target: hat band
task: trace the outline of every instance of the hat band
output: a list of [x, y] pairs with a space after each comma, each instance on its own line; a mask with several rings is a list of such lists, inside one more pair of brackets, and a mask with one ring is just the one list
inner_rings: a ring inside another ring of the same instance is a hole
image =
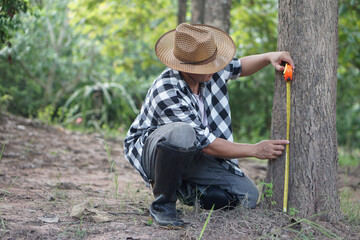
[[204, 60], [193, 62], [180, 62], [180, 64], [190, 64], [195, 65], [200, 64], [204, 64], [214, 61], [216, 57], [217, 53], [217, 46], [213, 54], [213, 55], [208, 58]]

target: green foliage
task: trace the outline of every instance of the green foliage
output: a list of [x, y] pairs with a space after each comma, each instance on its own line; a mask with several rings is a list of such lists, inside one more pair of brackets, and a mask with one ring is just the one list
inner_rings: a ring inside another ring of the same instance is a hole
[[338, 150], [339, 154], [339, 159], [338, 164], [341, 166], [357, 167], [360, 163], [359, 158], [360, 160], [360, 148], [358, 147], [354, 149], [350, 149], [345, 146], [340, 146]]
[[[26, 0], [1, 0], [0, 5], [0, 47], [1, 49], [5, 43], [7, 46], [11, 47], [11, 43], [7, 41], [11, 38], [13, 30], [16, 29], [18, 22], [13, 20], [15, 15], [18, 13], [22, 12], [26, 12], [28, 7], [28, 1]], [[11, 61], [11, 57], [7, 60]]]
[[288, 213], [290, 216], [294, 216], [300, 211], [294, 208], [290, 208]]
[[39, 111], [38, 114], [38, 119], [43, 122], [46, 123], [52, 123], [53, 121], [52, 122], [52, 117], [54, 114], [54, 110], [53, 106], [49, 105], [44, 108], [44, 109]]
[[103, 48], [102, 53], [111, 60], [112, 65], [116, 73], [120, 73], [124, 72], [133, 77], [139, 78], [143, 77], [147, 78], [152, 75], [156, 74], [164, 67], [157, 60], [153, 50], [156, 40], [166, 31], [170, 30], [176, 26], [176, 9], [171, 1], [163, 0], [152, 1], [142, 0], [128, 0], [96, 1], [80, 0], [69, 4], [70, 10], [71, 22], [75, 27], [76, 31], [88, 35], [91, 39], [95, 39], [102, 44]]
[[263, 186], [263, 193], [261, 195], [261, 200], [264, 201], [266, 196], [270, 201], [270, 203], [273, 207], [274, 206], [278, 203], [275, 202], [277, 201], [271, 200], [273, 196], [273, 184], [272, 182], [268, 183], [262, 182], [261, 181], [260, 186]]
[[35, 6], [33, 9], [33, 14], [28, 13], [18, 14], [15, 18], [21, 18], [21, 22], [12, 39], [13, 44], [12, 48], [6, 47], [0, 51], [0, 55], [2, 60], [10, 53], [13, 57], [13, 64], [9, 65], [4, 62], [0, 65], [0, 70], [5, 74], [1, 80], [0, 95], [8, 94], [18, 101], [10, 106], [13, 112], [19, 113], [26, 116], [36, 116], [38, 110], [43, 108], [50, 104], [57, 108], [60, 103], [65, 101], [66, 94], [73, 92], [77, 85], [82, 83], [94, 75], [96, 70], [95, 61], [101, 61], [101, 59], [89, 59], [89, 56], [95, 55], [98, 50], [95, 48], [94, 43], [85, 39], [80, 35], [73, 34], [71, 27], [67, 24], [66, 5], [66, 1], [48, 1], [43, 8]]
[[344, 1], [340, 1], [339, 12], [339, 54], [338, 83], [337, 106], [337, 118], [338, 140], [340, 145], [345, 146], [345, 150], [351, 154], [355, 147], [359, 147], [360, 143], [360, 93], [359, 95], [360, 86], [360, 20], [358, 16], [360, 15], [360, 6], [358, 1], [342, 0]]
[[[10, 96], [17, 101], [8, 101], [8, 108], [11, 112], [28, 116], [37, 116], [51, 123], [56, 119], [68, 123], [80, 113], [87, 116], [83, 119], [92, 122], [88, 125], [100, 126], [111, 121], [119, 125], [128, 125], [135, 116], [137, 109], [134, 103], [139, 104], [139, 100], [143, 94], [145, 83], [140, 87], [135, 87], [139, 82], [144, 81], [144, 77], [133, 80], [125, 74], [116, 74], [112, 66], [112, 60], [106, 56], [100, 55], [104, 46], [94, 39], [90, 39], [81, 33], [77, 33], [73, 30], [78, 26], [69, 24], [67, 1], [48, 1], [42, 6], [34, 6], [31, 13], [21, 14], [15, 17], [21, 18], [21, 23], [18, 30], [14, 34], [12, 48], [6, 47], [0, 50], [1, 59], [0, 70], [5, 75], [0, 80], [0, 96]], [[7, 64], [5, 60], [9, 53], [13, 56], [13, 65]], [[95, 90], [82, 96], [74, 94], [91, 88]], [[103, 98], [106, 105], [101, 107]], [[59, 116], [59, 108], [63, 114]], [[64, 105], [69, 108], [62, 108]], [[99, 93], [98, 89], [103, 89]], [[71, 102], [67, 99], [71, 97]]]
[[132, 98], [128, 93], [123, 85], [117, 82], [95, 82], [94, 85], [86, 85], [76, 90], [65, 103], [64, 108], [69, 109], [69, 113], [67, 121], [71, 122], [80, 117], [90, 124], [92, 120], [99, 119], [98, 124], [108, 123], [110, 116], [119, 116], [118, 121], [130, 124], [138, 110]]
[[[243, 142], [255, 142], [270, 137], [271, 117], [274, 82], [274, 71], [272, 67], [267, 67], [254, 75], [234, 81], [229, 84], [229, 90], [230, 104], [232, 111], [233, 126], [235, 140]], [[232, 26], [230, 33], [234, 40], [237, 50], [236, 56], [240, 57], [255, 54], [272, 51], [276, 51], [277, 37], [277, 1], [273, 0], [266, 0], [258, 1], [245, 0], [233, 3], [231, 12]]]
[[6, 94], [0, 97], [0, 113], [5, 112], [7, 111], [9, 103], [13, 100], [13, 97], [7, 94]]

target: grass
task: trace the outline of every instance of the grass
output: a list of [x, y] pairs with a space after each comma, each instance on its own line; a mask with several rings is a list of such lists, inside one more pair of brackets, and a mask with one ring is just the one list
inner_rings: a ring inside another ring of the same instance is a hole
[[0, 155], [0, 160], [1, 160], [5, 146], [5, 142], [2, 147], [2, 149]]
[[355, 167], [359, 165], [360, 163], [360, 148], [353, 149], [350, 151], [346, 150], [346, 148], [344, 147], [340, 147], [338, 148], [339, 156], [339, 163], [338, 161], [339, 166], [344, 167], [346, 166], [351, 167]]
[[78, 239], [82, 239], [86, 238], [87, 234], [87, 231], [84, 229], [83, 229], [82, 225], [83, 227], [83, 219], [85, 215], [81, 217], [80, 221], [75, 234], [75, 238]]
[[[351, 226], [359, 228], [360, 231], [360, 201], [355, 194], [356, 191], [352, 191], [351, 187], [346, 187], [341, 190], [340, 194], [341, 210], [344, 215], [345, 219]], [[351, 151], [346, 151], [344, 147], [339, 147], [339, 166], [343, 167], [355, 169], [360, 163], [360, 148], [354, 149]], [[349, 186], [347, 172], [344, 179], [344, 186]]]
[[[296, 237], [293, 239], [312, 239], [315, 234], [314, 232], [316, 232], [321, 235], [325, 238], [330, 239], [342, 239], [334, 233], [319, 224], [318, 224], [313, 221], [311, 221], [307, 218], [303, 218], [290, 224], [284, 227], [281, 227], [276, 229], [270, 233], [260, 237], [257, 239], [271, 239], [278, 233], [283, 230], [288, 230], [296, 234]], [[310, 218], [316, 217], [326, 212], [322, 212], [309, 217]], [[307, 227], [311, 227], [316, 231], [306, 231]], [[298, 231], [295, 227], [295, 226], [300, 229]]]
[[342, 212], [345, 216], [345, 220], [350, 224], [354, 226], [358, 226], [360, 229], [360, 202], [358, 198], [357, 201], [355, 195], [354, 197], [354, 192], [349, 190], [348, 188], [344, 188], [340, 194], [341, 208]]
[[198, 240], [201, 240], [202, 237], [207, 225], [209, 221], [215, 205], [214, 203], [207, 218], [200, 234]]
[[[4, 189], [0, 189], [0, 193], [3, 193], [3, 196], [4, 197], [0, 198], [0, 203], [3, 200], [6, 195], [6, 194], [10, 194], [10, 190], [13, 185], [17, 179], [19, 177], [15, 177], [14, 179], [6, 190]], [[6, 232], [8, 231], [6, 227], [6, 222], [2, 215], [1, 208], [0, 211], [0, 220], [1, 228]], [[4, 150], [5, 146], [5, 142], [2, 147], [2, 149], [0, 155], [0, 160], [1, 160]], [[2, 237], [2, 233], [0, 231], [0, 237]]]
[[[5, 220], [3, 219], [1, 209], [0, 210], [0, 220], [1, 226], [4, 231], [6, 231], [6, 229]], [[0, 160], [1, 160], [3, 152], [5, 147], [5, 142], [2, 147], [2, 149], [0, 155]], [[0, 192], [3, 192], [4, 194], [5, 196], [5, 194], [9, 194], [10, 192], [6, 190], [0, 189]], [[0, 232], [0, 237], [2, 237], [2, 235]], [[0, 201], [2, 200], [1, 198]]]
[[106, 150], [109, 164], [110, 168], [110, 172], [112, 172], [114, 173], [114, 177], [115, 193], [115, 197], [118, 198], [118, 189], [119, 185], [118, 178], [118, 173], [116, 171], [116, 165], [115, 161], [112, 161], [111, 158], [111, 147], [109, 146], [108, 145], [106, 141], [100, 138], [95, 138], [103, 142], [105, 145]]
[[[6, 190], [4, 189], [0, 189], [0, 193], [1, 191], [4, 195], [3, 198], [6, 194], [10, 194], [10, 190], [12, 186], [17, 179], [19, 177], [15, 177], [14, 179]], [[2, 147], [2, 149], [0, 155], [0, 160], [1, 160], [5, 146], [5, 142]], [[4, 199], [2, 198], [1, 198], [0, 201]]]
[[58, 172], [56, 175], [55, 194], [54, 192], [53, 198], [55, 199], [50, 198], [50, 200], [58, 202], [62, 200], [65, 200], [67, 196], [66, 195], [66, 191], [62, 189], [61, 174], [61, 172]]

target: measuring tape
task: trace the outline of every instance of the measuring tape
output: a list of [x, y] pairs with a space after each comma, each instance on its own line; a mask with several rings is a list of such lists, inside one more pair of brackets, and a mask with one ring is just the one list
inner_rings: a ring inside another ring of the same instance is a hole
[[[291, 108], [290, 110], [291, 103], [290, 105], [291, 99], [291, 92], [290, 83], [292, 79], [293, 68], [290, 64], [286, 63], [285, 66], [283, 73], [286, 83], [287, 92], [286, 99], [286, 116], [287, 120], [286, 129], [286, 140], [290, 141], [289, 140], [290, 130], [290, 118]], [[285, 175], [284, 184], [284, 191], [283, 208], [283, 212], [287, 212], [288, 198], [288, 194], [289, 174], [289, 144], [286, 145], [285, 160], [285, 172], [284, 177]]]

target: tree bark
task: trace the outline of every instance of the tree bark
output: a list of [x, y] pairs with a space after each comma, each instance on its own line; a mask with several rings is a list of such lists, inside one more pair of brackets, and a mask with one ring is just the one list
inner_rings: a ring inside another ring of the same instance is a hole
[[[296, 66], [291, 84], [291, 110], [290, 133], [290, 156], [288, 209], [293, 208], [299, 210], [300, 217], [307, 217], [317, 214], [321, 220], [332, 221], [337, 221], [342, 218], [337, 186], [337, 164], [338, 160], [336, 122], [336, 97], [337, 75], [338, 39], [338, 0], [315, 1], [311, 0], [284, 0], [279, 2], [278, 51], [288, 50], [293, 58]], [[286, 84], [281, 73], [277, 73], [275, 82], [271, 136], [272, 139], [286, 139]], [[276, 160], [269, 160], [266, 182], [273, 182], [273, 196], [271, 200], [275, 200], [279, 209], [283, 207], [283, 197], [285, 154]]]
[[191, 23], [194, 24], [204, 24], [204, 16], [205, 4], [205, 0], [192, 0], [191, 3]]
[[178, 0], [178, 24], [180, 24], [186, 22], [187, 3], [187, 0]]
[[191, 9], [192, 16], [191, 23], [196, 24], [205, 24], [214, 26], [223, 30], [228, 33], [230, 28], [230, 18], [231, 0], [225, 0], [221, 1], [217, 0], [192, 0]]
[[206, 0], [205, 2], [205, 6], [204, 23], [210, 25], [217, 27], [228, 33], [230, 28], [230, 18], [231, 0], [221, 0], [223, 1], [215, 0]]

